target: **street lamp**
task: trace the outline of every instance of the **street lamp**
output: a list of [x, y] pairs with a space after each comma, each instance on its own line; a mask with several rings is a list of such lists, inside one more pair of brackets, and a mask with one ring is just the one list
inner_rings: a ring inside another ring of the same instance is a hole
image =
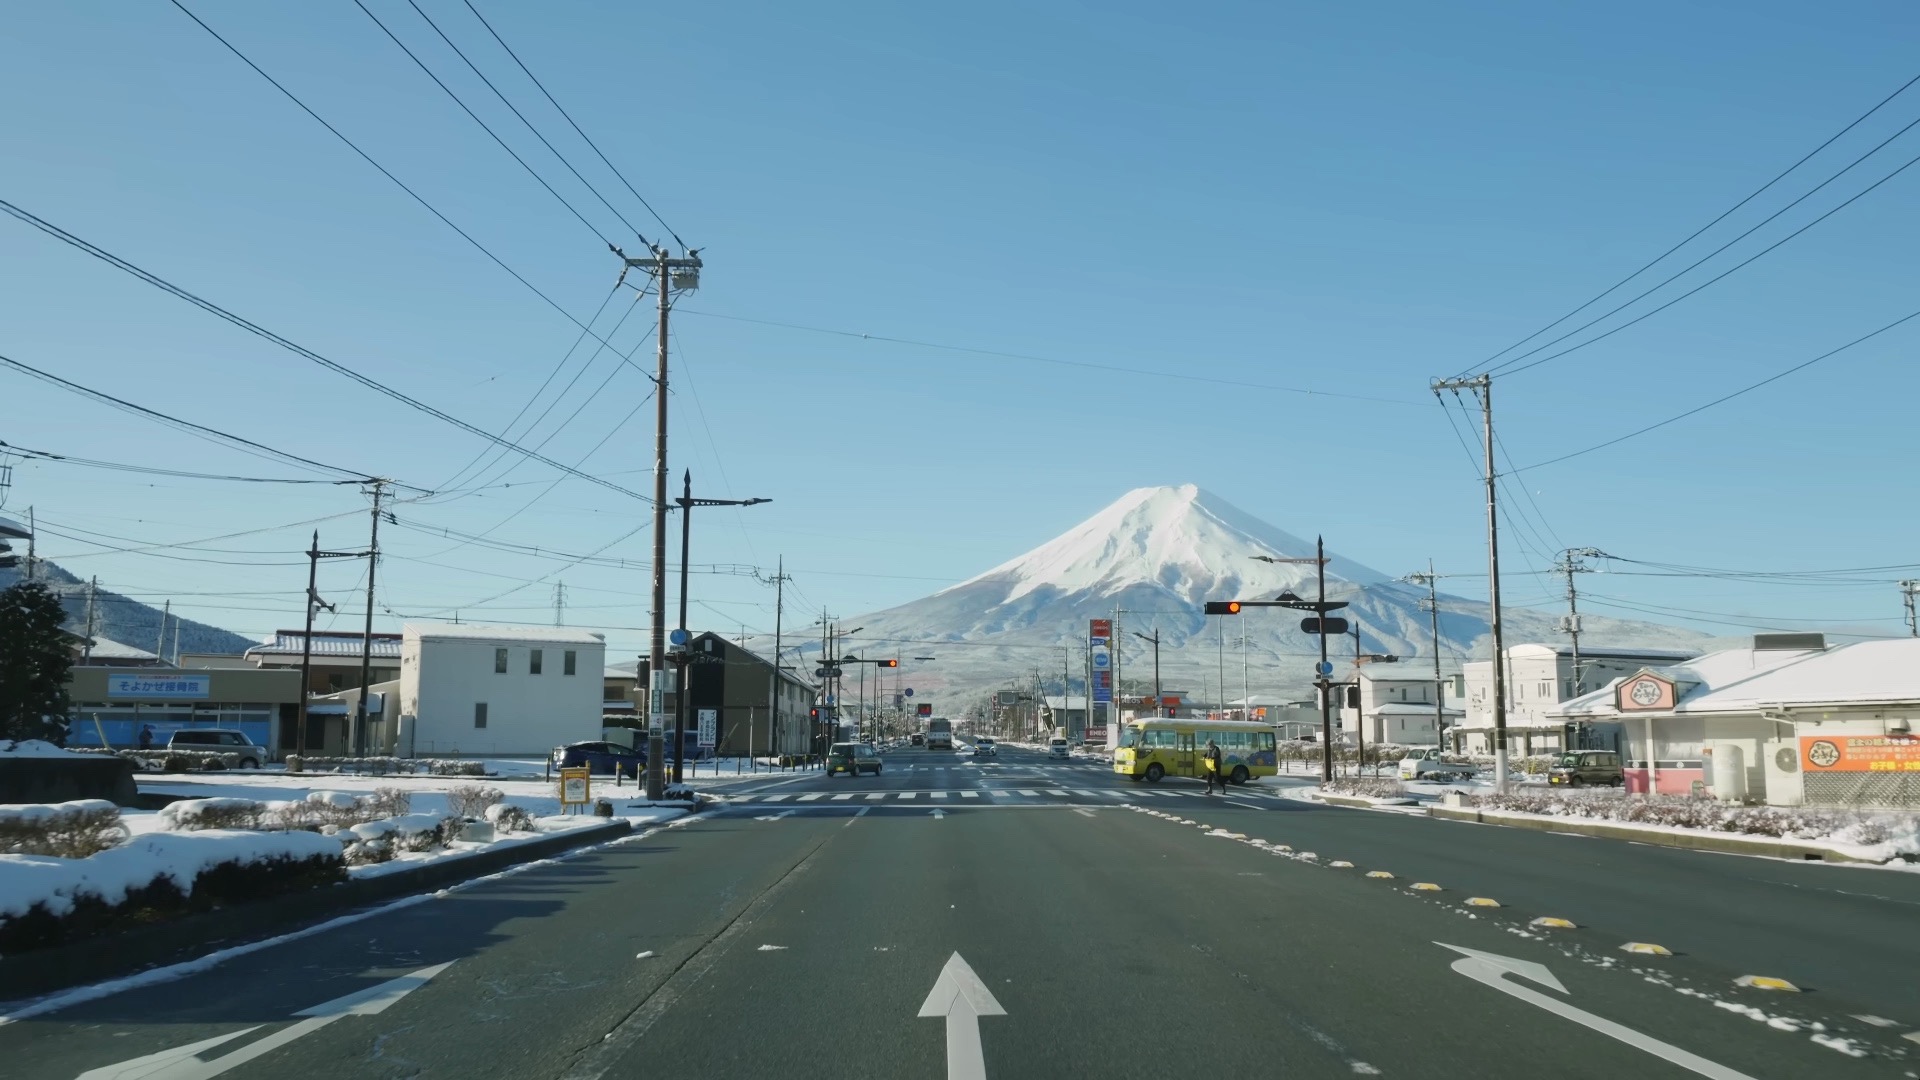
[[691, 494], [690, 469], [683, 472], [683, 494], [673, 501], [682, 511], [681, 564], [678, 628], [681, 632], [680, 678], [676, 691], [676, 699], [672, 764], [672, 784], [681, 784], [686, 716], [688, 661], [685, 651], [688, 597], [688, 551], [690, 540], [690, 512], [693, 507], [750, 506], [772, 501], [765, 498], [753, 498], [742, 500], [696, 499]]
[[1166, 715], [1161, 699], [1160, 652], [1161, 639], [1156, 626], [1151, 636], [1132, 630], [1133, 635], [1153, 644], [1154, 668], [1154, 689], [1155, 715]]

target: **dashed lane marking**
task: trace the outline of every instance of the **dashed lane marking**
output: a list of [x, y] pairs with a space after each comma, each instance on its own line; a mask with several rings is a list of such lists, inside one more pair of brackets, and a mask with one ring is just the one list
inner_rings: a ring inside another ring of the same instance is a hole
[[799, 795], [797, 801], [808, 802], [818, 800], [824, 797], [825, 793], [817, 792]]
[[850, 792], [836, 793], [830, 797], [832, 801], [844, 801], [852, 799], [855, 793]]

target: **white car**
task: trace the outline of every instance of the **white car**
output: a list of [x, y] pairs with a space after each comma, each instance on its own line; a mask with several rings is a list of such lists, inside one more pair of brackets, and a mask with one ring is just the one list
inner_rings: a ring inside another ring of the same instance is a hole
[[1430, 748], [1412, 752], [1398, 762], [1398, 775], [1400, 780], [1467, 780], [1475, 774], [1472, 765], [1446, 761], [1439, 749]]
[[1050, 758], [1066, 759], [1070, 757], [1070, 747], [1067, 739], [1055, 737], [1049, 741], [1048, 754]]

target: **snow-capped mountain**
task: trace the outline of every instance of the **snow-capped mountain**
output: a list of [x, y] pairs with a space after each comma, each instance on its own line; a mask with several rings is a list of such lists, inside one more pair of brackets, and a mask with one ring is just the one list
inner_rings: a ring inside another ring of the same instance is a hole
[[[1244, 686], [1260, 697], [1306, 697], [1320, 643], [1298, 627], [1305, 613], [1278, 608], [1250, 609], [1241, 616], [1208, 618], [1201, 611], [1206, 599], [1272, 599], [1287, 589], [1309, 599], [1315, 593], [1314, 543], [1269, 524], [1192, 485], [1138, 488], [1055, 539], [966, 581], [916, 601], [846, 620], [862, 630], [845, 650], [870, 655], [935, 655], [935, 661], [906, 661], [904, 676], [919, 697], [959, 706], [959, 699], [1038, 675], [1048, 693], [1059, 693], [1064, 679], [1083, 693], [1080, 651], [1091, 618], [1119, 618], [1122, 683], [1129, 692], [1152, 686], [1152, 646], [1133, 634], [1159, 634], [1163, 686], [1199, 701], [1238, 699]], [[1432, 664], [1433, 640], [1424, 586], [1413, 586], [1329, 551], [1327, 596], [1353, 605], [1339, 614], [1359, 627], [1361, 652], [1391, 654], [1424, 667]], [[1488, 605], [1440, 594], [1440, 651], [1445, 668], [1487, 655]], [[1582, 641], [1597, 646], [1696, 648], [1710, 639], [1699, 633], [1665, 625], [1583, 616]], [[1508, 643], [1561, 641], [1553, 613], [1509, 606], [1504, 613]], [[1355, 653], [1350, 634], [1327, 643], [1335, 660]], [[1256, 557], [1304, 560], [1270, 564]]]

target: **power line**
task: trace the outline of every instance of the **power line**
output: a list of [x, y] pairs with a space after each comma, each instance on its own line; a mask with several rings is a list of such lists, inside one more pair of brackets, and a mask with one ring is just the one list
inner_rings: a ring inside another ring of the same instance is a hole
[[275, 477], [257, 477], [176, 470], [103, 461], [31, 449], [0, 441], [0, 448], [26, 457], [53, 462], [135, 473], [179, 478], [254, 483], [299, 485], [346, 485], [364, 482], [361, 478], [338, 480]]
[[1882, 334], [1920, 316], [1920, 310], [1916, 310], [1840, 346], [1753, 383], [1676, 415], [1606, 441], [1573, 452], [1518, 468], [1510, 469], [1511, 473], [1523, 472], [1559, 463], [1612, 446], [1669, 425], [1773, 383]]
[[570, 322], [584, 329], [589, 329], [584, 323], [493, 253], [470, 234], [456, 224], [305, 103], [185, 6], [181, 0], [170, 0], [173, 4], [222, 45], [276, 89], [429, 212]]
[[1774, 186], [1816, 155], [1852, 130], [1920, 80], [1920, 75], [1916, 75], [1819, 145], [1713, 219], [1645, 264], [1596, 295], [1546, 325], [1486, 358], [1480, 366], [1494, 363], [1503, 355], [1550, 330], [1609, 295], [1667, 258]]
[[644, 502], [652, 502], [648, 497], [609, 481], [580, 472], [449, 414], [291, 341], [183, 288], [163, 279], [0, 198], [0, 209], [24, 222], [238, 327], [407, 406], [496, 444], [527, 456], [558, 470]]
[[321, 471], [345, 475], [364, 482], [369, 473], [330, 465], [284, 451], [232, 434], [165, 414], [59, 377], [1, 354], [0, 362], [47, 383], [173, 427], [239, 448], [248, 453], [306, 466]]
[[[1634, 298], [1562, 337], [1512, 359], [1491, 374], [1514, 375], [1587, 347], [1645, 320], [1713, 285], [1784, 245], [1900, 174], [1920, 161], [1917, 154], [1877, 181], [1770, 245], [1719, 274], [1648, 311], [1593, 337], [1563, 350], [1539, 357], [1514, 368], [1512, 364], [1594, 325], [1658, 290], [1721, 252], [1753, 231], [1752, 229]], [[1757, 229], [1778, 217], [1777, 213], [1753, 228]], [[1916, 118], [1904, 131], [1920, 123]], [[1795, 199], [1782, 213], [1801, 200]]]
[[825, 335], [950, 352], [1186, 381], [1314, 396], [1403, 405], [1418, 404], [1406, 399], [1386, 398], [1226, 379], [1184, 373], [1160, 371], [1080, 360], [1072, 360], [996, 350], [943, 344], [858, 332], [825, 328], [688, 309], [684, 314]]
[[488, 125], [360, 0], [352, 1], [441, 89], [532, 177], [600, 240], [612, 247], [612, 242], [576, 208], [551, 185]]
[[553, 106], [635, 198], [685, 252], [687, 245], [661, 217], [650, 204], [635, 188], [573, 119], [564, 107], [550, 94], [542, 83], [469, 0], [463, 0], [467, 8]]

